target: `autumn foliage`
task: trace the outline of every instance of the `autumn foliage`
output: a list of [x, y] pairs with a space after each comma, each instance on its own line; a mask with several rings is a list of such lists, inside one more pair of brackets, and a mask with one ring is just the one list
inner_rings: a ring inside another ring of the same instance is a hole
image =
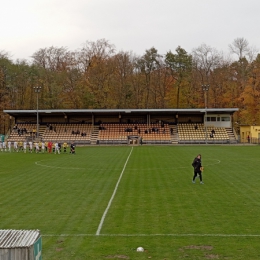
[[260, 124], [259, 112], [260, 106], [260, 55], [253, 55], [246, 41], [234, 40], [230, 48], [232, 55], [237, 54], [237, 59], [226, 58], [215, 49], [203, 44], [188, 54], [182, 47], [177, 47], [174, 52], [170, 51], [162, 55], [153, 47], [146, 50], [142, 56], [138, 56], [130, 52], [116, 52], [115, 47], [106, 40], [102, 39], [95, 42], [86, 42], [80, 50], [70, 51], [64, 47], [51, 47], [41, 49], [32, 54], [32, 61], [20, 60], [13, 62], [5, 51], [0, 52], [0, 110], [9, 109], [36, 109], [36, 97], [33, 86], [41, 86], [42, 91], [39, 95], [39, 109], [52, 109], [125, 108], [199, 108], [205, 106], [202, 85], [209, 84], [210, 88], [208, 92], [208, 108], [239, 108], [239, 112], [235, 114], [234, 120], [241, 124]]

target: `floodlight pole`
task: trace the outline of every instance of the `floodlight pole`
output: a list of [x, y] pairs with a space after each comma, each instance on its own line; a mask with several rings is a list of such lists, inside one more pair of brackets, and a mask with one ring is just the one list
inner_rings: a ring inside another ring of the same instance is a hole
[[40, 137], [39, 136], [39, 110], [38, 112], [39, 108], [38, 101], [38, 96], [41, 90], [41, 87], [37, 86], [33, 88], [35, 89], [34, 90], [37, 96], [37, 109], [36, 107], [37, 111], [36, 109], [37, 113], [37, 123], [36, 138]]
[[207, 132], [207, 94], [209, 90], [210, 85], [208, 84], [204, 84], [206, 85], [202, 85], [202, 90], [204, 91], [205, 105], [205, 117], [204, 121], [205, 127], [205, 141], [206, 145], [208, 143]]
[[11, 134], [11, 124], [12, 116], [9, 116], [9, 130]]

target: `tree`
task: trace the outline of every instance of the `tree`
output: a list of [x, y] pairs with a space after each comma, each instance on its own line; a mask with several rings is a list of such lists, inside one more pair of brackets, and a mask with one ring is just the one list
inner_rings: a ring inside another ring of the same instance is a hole
[[133, 107], [133, 88], [132, 83], [134, 66], [134, 62], [135, 56], [131, 53], [125, 52], [121, 52], [113, 56], [114, 66], [115, 70], [114, 71], [113, 79], [113, 83], [111, 87], [111, 92], [112, 92], [115, 99], [115, 107], [118, 108], [129, 108]]
[[232, 55], [233, 54], [234, 54], [238, 56], [238, 60], [245, 58], [251, 62], [255, 59], [258, 53], [258, 49], [254, 46], [249, 46], [249, 42], [244, 38], [235, 38], [232, 44], [229, 44], [229, 49]]
[[50, 46], [52, 47], [41, 49], [35, 52], [32, 56], [33, 60], [33, 64], [39, 71], [37, 80], [37, 84], [42, 86], [41, 97], [43, 97], [43, 102], [47, 108], [53, 108], [51, 109], [62, 107], [64, 102], [63, 98], [64, 82], [66, 79], [65, 75], [67, 71], [72, 65], [71, 53], [64, 47], [59, 47], [61, 48]]
[[201, 84], [205, 84], [209, 83], [210, 79], [210, 73], [221, 64], [222, 57], [218, 51], [216, 49], [206, 45], [207, 44], [203, 44], [197, 48], [193, 50], [192, 54], [193, 60], [193, 64], [194, 68], [199, 74], [201, 78]]
[[243, 38], [238, 38], [234, 39], [233, 43], [229, 45], [230, 52], [233, 54], [239, 55], [238, 56], [239, 60], [243, 58], [248, 54], [249, 50], [249, 45], [248, 41], [245, 38], [241, 37]]
[[259, 115], [260, 111], [260, 59], [257, 58], [256, 60], [252, 62], [250, 72], [248, 73], [248, 77], [247, 81], [246, 86], [240, 96], [240, 112], [241, 116], [240, 121], [244, 124], [259, 125], [260, 123], [260, 119]]
[[86, 42], [80, 53], [80, 58], [81, 66], [85, 83], [84, 86], [84, 91], [89, 93], [92, 98], [93, 98], [91, 102], [94, 108], [112, 108], [113, 105], [111, 104], [115, 102], [114, 96], [110, 98], [110, 93], [111, 81], [113, 77], [114, 71], [112, 56], [115, 51], [114, 46], [107, 41], [102, 39], [95, 42]]
[[8, 89], [7, 87], [9, 83], [9, 72], [11, 71], [13, 63], [12, 62], [9, 58], [8, 54], [6, 52], [2, 51], [0, 53], [0, 116], [1, 120], [0, 127], [0, 133], [4, 133], [7, 128], [6, 127], [7, 120], [5, 120], [5, 115], [2, 111], [7, 108], [8, 108], [10, 99], [9, 101]]
[[145, 102], [145, 108], [149, 108], [151, 105], [151, 95], [152, 79], [153, 71], [160, 68], [160, 61], [161, 55], [159, 55], [157, 49], [156, 49], [153, 47], [145, 51], [145, 54], [138, 60], [138, 64], [141, 70], [141, 72], [145, 77], [145, 95], [146, 93]]
[[[193, 50], [192, 54], [193, 60], [193, 78], [192, 80], [193, 90], [192, 90], [195, 95], [194, 99], [197, 99], [192, 102], [198, 106], [203, 106], [204, 104], [202, 91], [201, 86], [207, 84], [211, 84], [212, 75], [214, 71], [215, 70], [220, 67], [221, 67], [221, 63], [223, 59], [222, 56], [216, 49], [206, 45], [207, 44], [203, 44], [197, 48]], [[208, 94], [209, 95], [210, 95], [211, 89], [209, 89]], [[210, 99], [208, 99], [208, 106], [210, 103]]]
[[177, 90], [176, 97], [176, 108], [179, 108], [180, 104], [180, 96], [181, 88], [186, 86], [190, 82], [192, 69], [192, 56], [187, 53], [184, 49], [179, 46], [178, 46], [176, 50], [176, 54], [174, 54], [170, 51], [166, 53], [165, 60], [166, 65], [169, 70], [171, 75], [174, 80], [173, 82], [174, 88], [175, 86]]

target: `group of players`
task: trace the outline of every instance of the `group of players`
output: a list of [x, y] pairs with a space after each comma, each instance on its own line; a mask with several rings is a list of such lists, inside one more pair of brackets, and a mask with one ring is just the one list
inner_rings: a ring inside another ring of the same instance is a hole
[[7, 142], [5, 141], [1, 142], [0, 143], [0, 150], [3, 152], [13, 152], [11, 151], [18, 152], [22, 152], [26, 153], [27, 151], [31, 153], [35, 152], [36, 153], [43, 153], [47, 152], [49, 153], [60, 154], [63, 149], [63, 153], [67, 153], [68, 149], [69, 148], [70, 148], [70, 152], [71, 154], [75, 154], [75, 144], [73, 143], [69, 144], [65, 142], [63, 144], [56, 142], [36, 142], [28, 141], [30, 142], [24, 141], [25, 142], [19, 141], [21, 142], [14, 141], [13, 143], [10, 141]]

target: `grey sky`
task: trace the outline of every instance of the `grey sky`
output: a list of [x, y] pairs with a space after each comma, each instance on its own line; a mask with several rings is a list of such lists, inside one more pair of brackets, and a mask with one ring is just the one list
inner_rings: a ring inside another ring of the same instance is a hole
[[235, 0], [128, 0], [76, 0], [72, 1], [56, 0], [12, 0], [1, 3], [0, 28], [0, 51], [4, 50], [10, 53], [13, 59], [29, 59], [32, 54], [41, 48], [53, 46], [59, 47], [63, 46], [71, 50], [80, 49], [85, 41], [94, 41], [104, 38], [115, 45], [117, 51], [131, 51], [142, 56], [147, 48], [155, 47], [161, 55], [170, 50], [174, 51], [179, 45], [189, 52], [203, 43], [226, 53], [228, 52], [228, 44], [232, 43], [235, 38], [242, 37], [248, 40], [250, 45], [260, 49], [259, 25], [260, 21], [260, 0], [241, 1]]

